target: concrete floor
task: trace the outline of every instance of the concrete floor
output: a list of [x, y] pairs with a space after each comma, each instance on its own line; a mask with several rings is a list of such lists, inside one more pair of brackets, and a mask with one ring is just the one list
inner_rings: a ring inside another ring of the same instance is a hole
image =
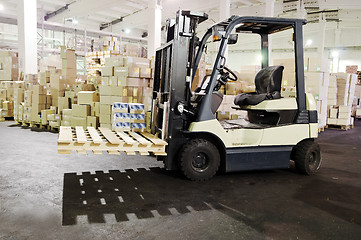
[[269, 171], [225, 174], [218, 175], [208, 182], [197, 183], [188, 181], [173, 172], [167, 172], [160, 168], [163, 165], [151, 157], [102, 155], [58, 155], [56, 151], [57, 134], [46, 132], [39, 132], [15, 126], [13, 122], [0, 122], [0, 239], [189, 239], [360, 239], [361, 231], [361, 121], [357, 121], [355, 128], [348, 131], [327, 130], [320, 135], [319, 141], [323, 155], [323, 165], [318, 175], [309, 177], [297, 174], [294, 169]]

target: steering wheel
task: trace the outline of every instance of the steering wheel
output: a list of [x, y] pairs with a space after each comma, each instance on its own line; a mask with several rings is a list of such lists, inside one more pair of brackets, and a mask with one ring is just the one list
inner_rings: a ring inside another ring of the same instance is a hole
[[237, 81], [238, 79], [237, 75], [228, 68], [225, 66], [223, 66], [222, 71], [223, 69], [223, 74], [225, 74], [225, 77], [230, 80], [233, 81]]

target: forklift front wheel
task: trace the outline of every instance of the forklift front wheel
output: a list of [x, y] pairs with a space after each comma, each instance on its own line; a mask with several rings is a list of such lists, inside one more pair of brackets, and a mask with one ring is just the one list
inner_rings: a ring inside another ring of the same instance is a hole
[[180, 164], [180, 168], [184, 175], [189, 179], [193, 181], [202, 181], [207, 180], [213, 177], [216, 173], [219, 167], [220, 163], [220, 155], [215, 145], [208, 141], [204, 139], [193, 139], [185, 144], [181, 149], [179, 162]]
[[320, 168], [322, 159], [321, 154], [320, 148], [318, 144], [312, 140], [305, 140], [300, 142], [294, 147], [294, 148], [292, 152], [293, 159], [295, 162], [295, 166], [298, 172], [305, 175], [314, 175], [318, 170]]

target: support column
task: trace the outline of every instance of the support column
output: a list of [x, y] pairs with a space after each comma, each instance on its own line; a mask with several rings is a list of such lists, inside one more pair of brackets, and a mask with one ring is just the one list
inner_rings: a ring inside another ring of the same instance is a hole
[[[223, 21], [230, 17], [230, 0], [219, 0], [219, 21]], [[228, 45], [224, 53], [224, 57], [228, 60]], [[220, 45], [221, 44], [218, 44], [218, 48]], [[226, 61], [226, 65], [228, 65], [227, 63]]]
[[38, 72], [37, 55], [37, 0], [18, 0], [17, 8], [18, 12], [18, 18], [17, 16], [18, 26], [18, 32], [19, 66], [20, 72], [27, 74], [35, 74]]
[[155, 56], [156, 49], [160, 47], [161, 45], [161, 21], [162, 17], [161, 12], [162, 8], [162, 4], [161, 0], [149, 0], [148, 5], [149, 16], [148, 31], [148, 50], [147, 54], [149, 59]]
[[341, 28], [340, 30], [338, 26], [337, 27], [335, 30], [335, 33], [334, 50], [331, 51], [331, 55], [333, 60], [332, 61], [332, 72], [335, 73], [339, 72], [339, 64], [340, 58], [339, 53], [340, 55], [338, 48], [339, 47], [341, 46]]
[[320, 16], [319, 25], [319, 30], [320, 28], [319, 35], [319, 41], [317, 49], [317, 53], [320, 58], [323, 59], [324, 57], [324, 51], [325, 39], [326, 21], [322, 19], [322, 15]]
[[[268, 17], [274, 17], [274, 10], [275, 0], [266, 0], [265, 5], [265, 16]], [[272, 54], [272, 35], [269, 35], [268, 38], [268, 61], [268, 65], [273, 65]], [[267, 57], [262, 55], [262, 64], [263, 63], [265, 62], [265, 58], [264, 60], [263, 58]]]

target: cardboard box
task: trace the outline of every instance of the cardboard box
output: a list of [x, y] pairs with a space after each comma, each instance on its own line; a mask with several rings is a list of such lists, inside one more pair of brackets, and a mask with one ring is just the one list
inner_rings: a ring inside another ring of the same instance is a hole
[[104, 86], [108, 86], [109, 84], [109, 77], [104, 77], [104, 75], [101, 79], [101, 85]]
[[37, 104], [46, 104], [46, 96], [45, 94], [41, 94], [41, 95], [33, 93], [32, 98], [32, 103]]
[[337, 119], [337, 125], [347, 126], [351, 124], [351, 117], [344, 119], [339, 119], [341, 118]]
[[108, 115], [110, 116], [112, 112], [112, 106], [110, 105], [100, 104], [100, 115]]
[[351, 113], [349, 112], [339, 112], [338, 115], [338, 119], [346, 119], [351, 117]]
[[91, 104], [91, 114], [92, 116], [96, 116], [99, 117], [100, 113], [100, 102], [94, 102], [92, 106]]
[[112, 87], [110, 86], [101, 86], [100, 85], [99, 90], [101, 96], [111, 96], [112, 94], [111, 95], [112, 91]]
[[112, 76], [114, 75], [114, 67], [112, 66], [105, 66], [101, 68], [101, 75], [104, 76], [109, 76], [107, 77]]
[[116, 76], [112, 76], [110, 77], [109, 78], [109, 82], [108, 80], [109, 86], [118, 86], [118, 77]]
[[334, 108], [330, 108], [329, 111], [329, 117], [332, 118], [336, 119], [337, 117], [338, 109]]
[[100, 99], [100, 104], [103, 105], [111, 105], [112, 103], [112, 96], [102, 96], [101, 94]]
[[339, 119], [333, 118], [328, 118], [327, 120], [327, 124], [330, 125], [337, 125], [337, 120]]
[[92, 126], [90, 127], [98, 128], [99, 124], [99, 118], [95, 116], [87, 116], [87, 126]]
[[78, 117], [85, 118], [91, 114], [91, 109], [90, 105], [86, 105], [72, 104], [72, 116], [74, 117]]
[[82, 126], [85, 130], [87, 126], [87, 117], [80, 117], [72, 116], [71, 119], [71, 123], [70, 121], [71, 127]]
[[78, 104], [88, 104], [90, 105], [94, 102], [99, 102], [100, 100], [99, 93], [98, 93], [94, 91], [80, 91], [78, 94]]
[[339, 113], [351, 113], [351, 106], [339, 106]]
[[71, 126], [71, 121], [61, 120], [61, 126]]
[[129, 67], [128, 70], [128, 76], [131, 77], [139, 78], [140, 76], [140, 68], [138, 67]]
[[72, 116], [72, 109], [63, 109], [62, 112], [63, 116], [64, 115]]
[[140, 70], [140, 78], [149, 78], [153, 77], [151, 75], [152, 73], [151, 68], [141, 67]]
[[100, 115], [99, 119], [100, 123], [111, 124], [111, 117], [110, 113], [109, 115], [105, 115], [101, 114]]
[[124, 66], [133, 67], [143, 67], [148, 68], [150, 67], [150, 63], [149, 59], [145, 58], [133, 57], [124, 57], [123, 60], [123, 64]]
[[217, 111], [217, 118], [219, 121], [226, 120], [230, 119], [230, 112], [226, 111]]
[[128, 67], [114, 67], [114, 76], [121, 77], [127, 77], [128, 75]]

